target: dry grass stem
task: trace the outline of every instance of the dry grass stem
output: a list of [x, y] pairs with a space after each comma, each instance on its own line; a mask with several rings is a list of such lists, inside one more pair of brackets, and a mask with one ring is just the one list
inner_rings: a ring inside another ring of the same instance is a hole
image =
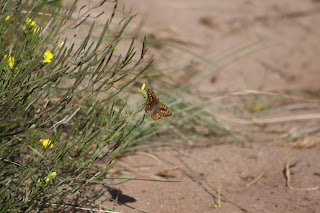
[[170, 168], [159, 171], [155, 173], [155, 175], [164, 177], [169, 175], [168, 174], [168, 173], [174, 171], [181, 169], [178, 167], [172, 167], [174, 168]]
[[308, 137], [306, 138], [305, 138], [301, 141], [297, 142], [292, 145], [293, 148], [301, 149], [305, 149], [313, 147], [319, 144], [320, 144], [320, 138], [318, 137]]
[[144, 155], [153, 159], [157, 161], [158, 164], [161, 164], [161, 160], [160, 162], [159, 158], [156, 157], [156, 156], [149, 153], [143, 152], [136, 152], [136, 154]]
[[269, 169], [267, 169], [263, 172], [256, 178], [252, 181], [245, 186], [248, 187], [249, 187], [256, 183], [267, 173]]
[[290, 167], [290, 163], [287, 161], [285, 165], [285, 171], [287, 183], [288, 188], [292, 190], [303, 191], [311, 191], [319, 189], [319, 186], [307, 188], [298, 188], [291, 186], [291, 178]]

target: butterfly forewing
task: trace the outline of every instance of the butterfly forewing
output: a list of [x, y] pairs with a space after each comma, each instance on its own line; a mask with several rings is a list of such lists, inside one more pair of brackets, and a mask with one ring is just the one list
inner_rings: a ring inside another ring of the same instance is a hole
[[152, 90], [150, 89], [149, 88], [147, 92], [148, 98], [148, 102], [146, 106], [145, 111], [146, 113], [150, 113], [155, 107], [156, 103], [157, 105], [158, 100], [156, 96]]
[[149, 88], [147, 92], [148, 96], [148, 102], [151, 103], [156, 103], [158, 100], [154, 92], [150, 89]]
[[159, 102], [159, 104], [160, 112], [162, 116], [167, 117], [171, 116], [171, 114], [172, 114], [170, 109], [165, 105], [163, 103]]

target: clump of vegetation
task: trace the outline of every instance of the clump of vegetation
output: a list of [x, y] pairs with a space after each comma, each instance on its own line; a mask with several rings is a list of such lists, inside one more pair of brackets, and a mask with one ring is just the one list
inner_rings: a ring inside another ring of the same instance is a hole
[[121, 153], [128, 143], [126, 139], [130, 133], [140, 122], [129, 122], [130, 113], [125, 108], [127, 103], [117, 96], [150, 66], [152, 59], [145, 60], [146, 49], [146, 39], [142, 43], [142, 49], [139, 55], [135, 50], [133, 39], [124, 55], [117, 55], [117, 49], [123, 33], [133, 16], [126, 16], [118, 24], [116, 33], [107, 33], [112, 22], [117, 8], [117, 1], [113, 2], [114, 10], [105, 24], [100, 35], [97, 39], [92, 38], [96, 23], [92, 23], [84, 40], [80, 42], [64, 37], [65, 30], [81, 28], [90, 15], [90, 11], [103, 5], [105, 1], [89, 8], [75, 19], [72, 15], [77, 5], [72, 5], [70, 9], [60, 10], [44, 1], [36, 0], [26, 2], [5, 0], [1, 2], [0, 23], [1, 32], [0, 37], [0, 194], [0, 209], [5, 212], [40, 210], [48, 207], [57, 208], [59, 203], [70, 207], [75, 205], [72, 194], [76, 194], [87, 202], [94, 204], [90, 198], [79, 193], [94, 179], [102, 178], [115, 164], [115, 157]]

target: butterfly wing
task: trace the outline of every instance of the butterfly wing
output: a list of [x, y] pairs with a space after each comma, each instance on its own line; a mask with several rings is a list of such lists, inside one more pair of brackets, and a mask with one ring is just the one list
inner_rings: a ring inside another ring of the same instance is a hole
[[172, 112], [171, 111], [167, 106], [160, 102], [158, 105], [159, 105], [159, 109], [161, 110], [159, 110], [161, 115], [165, 117], [168, 117], [172, 115]]
[[146, 113], [150, 113], [153, 109], [156, 104], [157, 104], [158, 100], [154, 92], [150, 89], [149, 88], [147, 92], [148, 98], [148, 102], [146, 106], [145, 111]]
[[156, 110], [155, 109], [151, 116], [151, 118], [155, 121], [161, 118], [160, 112]]
[[154, 92], [150, 89], [149, 88], [147, 92], [148, 98], [148, 103], [156, 103], [158, 100]]
[[152, 104], [150, 103], [149, 102], [146, 106], [145, 111], [146, 113], [150, 113], [152, 108]]

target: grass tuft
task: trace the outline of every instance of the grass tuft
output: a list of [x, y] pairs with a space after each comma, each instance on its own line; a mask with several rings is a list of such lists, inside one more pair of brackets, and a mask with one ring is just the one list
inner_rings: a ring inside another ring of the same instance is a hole
[[[30, 211], [40, 211], [46, 208], [60, 208], [65, 203], [72, 203], [75, 198], [92, 180], [102, 178], [116, 163], [116, 158], [128, 144], [127, 138], [136, 125], [130, 122], [126, 103], [119, 96], [125, 88], [137, 79], [152, 64], [152, 59], [144, 59], [147, 52], [146, 40], [142, 41], [141, 54], [137, 54], [135, 47], [136, 42], [133, 38], [124, 55], [120, 55], [119, 45], [122, 41], [122, 35], [134, 16], [126, 15], [118, 25], [117, 33], [107, 35], [108, 29], [113, 22], [113, 17], [117, 9], [117, 1], [113, 2], [114, 8], [110, 17], [104, 25], [98, 38], [94, 35], [95, 23], [87, 24], [92, 11], [103, 5], [106, 1], [90, 7], [82, 8], [77, 16], [73, 16], [76, 6], [76, 2], [68, 9], [59, 7], [55, 4], [48, 4], [44, 1], [38, 0], [29, 1], [23, 4], [19, 1], [14, 2], [6, 0], [1, 2], [0, 27], [1, 31], [0, 40], [0, 142], [0, 209], [5, 212]], [[88, 29], [85, 40], [71, 39], [64, 35], [66, 30], [79, 30], [84, 27]], [[88, 202], [94, 204], [93, 199], [83, 199], [77, 202]]]

